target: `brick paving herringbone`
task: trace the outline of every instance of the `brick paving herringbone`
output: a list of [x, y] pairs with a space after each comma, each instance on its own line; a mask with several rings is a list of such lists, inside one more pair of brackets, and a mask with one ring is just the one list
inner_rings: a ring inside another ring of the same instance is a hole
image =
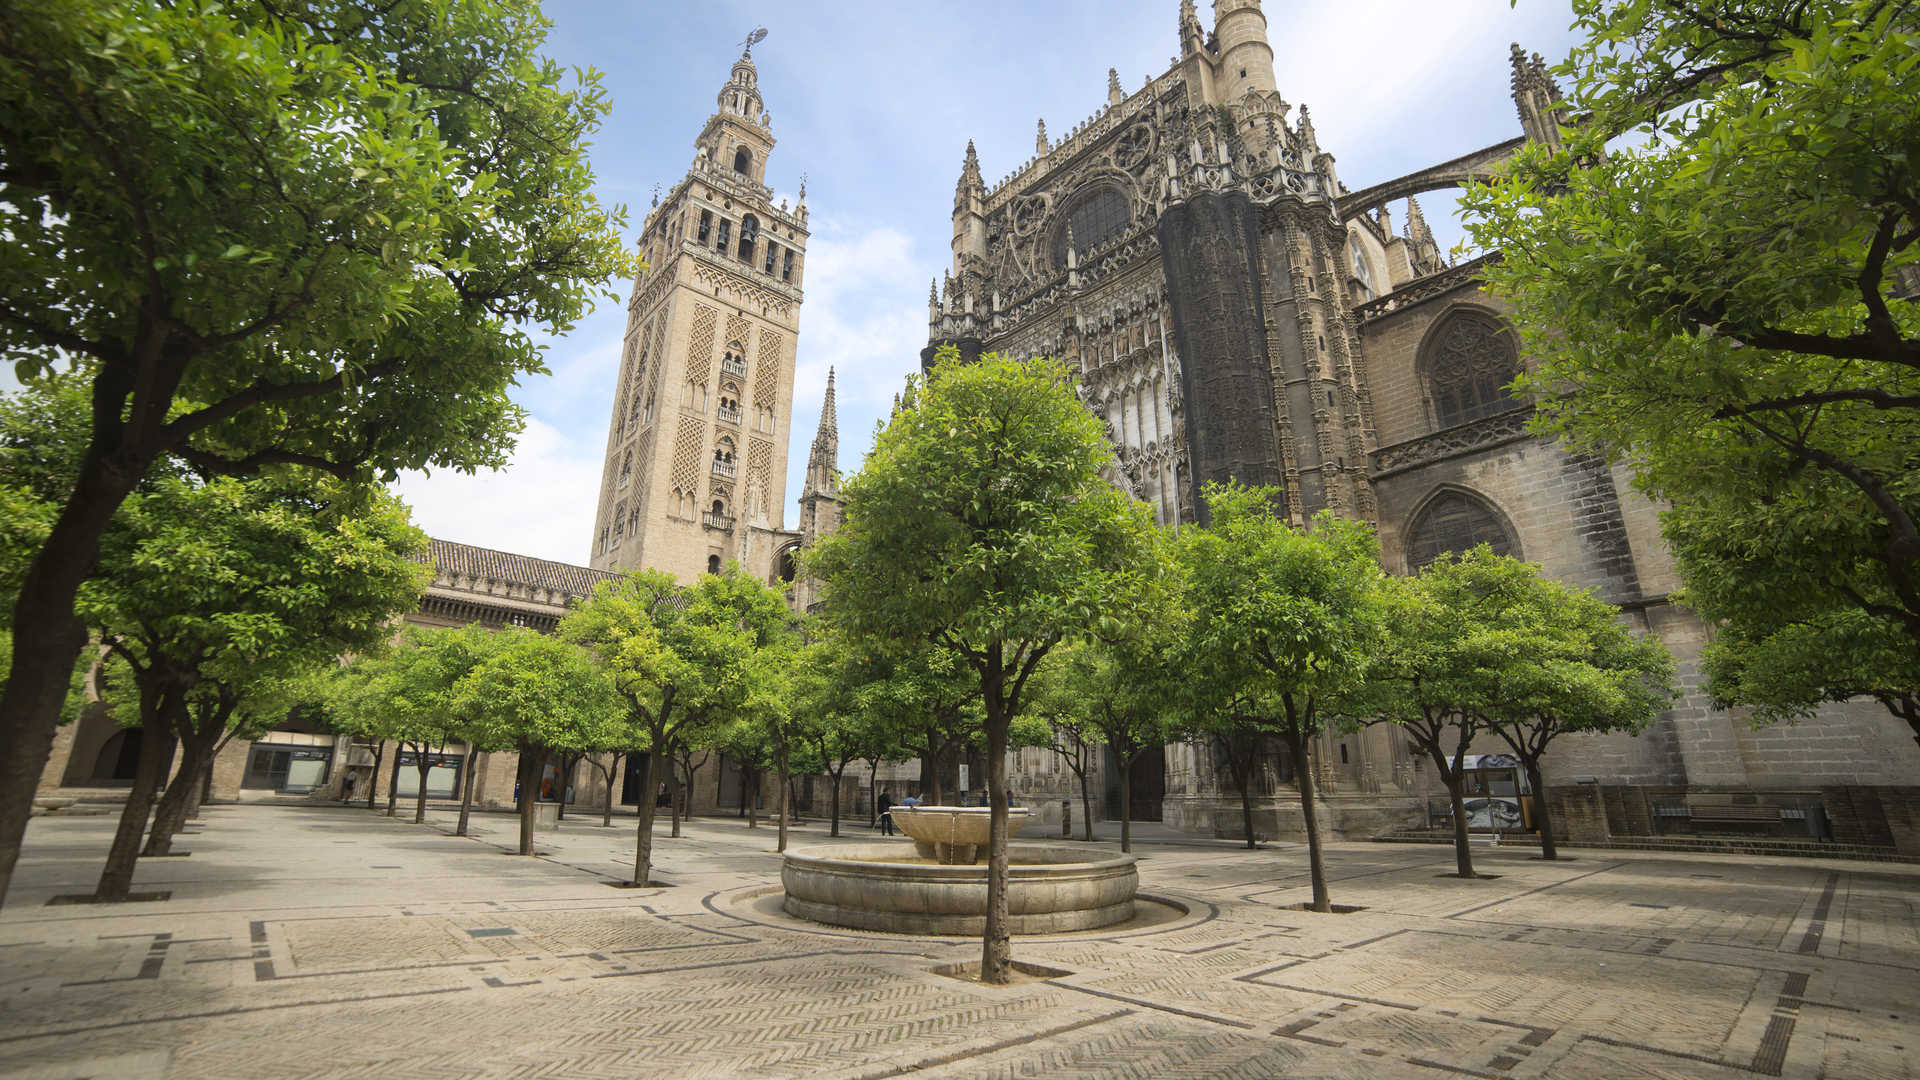
[[[716, 1076], [1317, 1077], [1911, 1077], [1920, 1054], [1920, 867], [1585, 851], [1569, 863], [1544, 863], [1519, 851], [1480, 852], [1485, 881], [1450, 880], [1446, 848], [1331, 844], [1334, 899], [1365, 910], [1329, 917], [1289, 909], [1307, 896], [1301, 850], [1279, 843], [1254, 851], [1142, 829], [1142, 890], [1186, 908], [1133, 926], [1016, 942], [1016, 957], [1069, 974], [992, 990], [933, 971], [977, 956], [977, 942], [842, 931], [798, 922], [780, 911], [772, 830], [723, 819], [690, 822], [685, 839], [657, 839], [661, 889], [609, 888], [628, 873], [631, 818], [610, 830], [576, 819], [541, 837], [542, 858], [509, 857], [513, 819], [480, 814], [473, 839], [451, 837], [448, 814], [419, 827], [357, 809], [245, 805], [208, 809], [189, 858], [144, 861], [137, 887], [172, 891], [167, 902], [43, 907], [51, 894], [86, 891], [111, 830], [111, 818], [36, 819], [0, 928], [0, 1075], [35, 1078], [367, 1078]], [[794, 833], [799, 848], [832, 843], [811, 826]]]

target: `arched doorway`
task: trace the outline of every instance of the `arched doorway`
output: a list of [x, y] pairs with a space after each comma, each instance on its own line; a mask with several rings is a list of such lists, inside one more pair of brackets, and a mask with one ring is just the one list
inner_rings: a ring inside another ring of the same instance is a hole
[[134, 779], [141, 754], [140, 732], [136, 729], [122, 728], [111, 736], [102, 746], [96, 757], [91, 776], [92, 780], [130, 781]]
[[[1129, 767], [1131, 810], [1127, 817], [1134, 821], [1163, 821], [1163, 803], [1165, 795], [1166, 758], [1164, 746], [1155, 746], [1142, 752]], [[1120, 820], [1122, 792], [1118, 759], [1108, 749], [1106, 761], [1106, 815], [1109, 820]]]

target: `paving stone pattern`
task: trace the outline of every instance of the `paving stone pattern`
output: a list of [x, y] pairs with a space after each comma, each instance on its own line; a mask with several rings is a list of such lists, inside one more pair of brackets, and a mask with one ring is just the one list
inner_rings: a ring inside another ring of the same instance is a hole
[[[136, 888], [172, 891], [169, 901], [111, 906], [46, 906], [52, 895], [88, 891], [110, 837], [112, 818], [36, 818], [0, 929], [0, 1075], [34, 1078], [363, 1077], [982, 1077], [1913, 1077], [1920, 1052], [1920, 866], [1588, 850], [1557, 864], [1511, 849], [1477, 853], [1486, 881], [1457, 880], [1447, 848], [1362, 844], [1330, 846], [1334, 900], [1363, 910], [1327, 916], [1290, 909], [1307, 897], [1303, 849], [1282, 843], [1251, 851], [1142, 826], [1141, 891], [1172, 904], [1157, 921], [1016, 942], [1016, 959], [1068, 973], [999, 989], [947, 977], [933, 969], [978, 958], [977, 941], [854, 932], [802, 923], [781, 913], [773, 831], [729, 819], [696, 820], [684, 838], [657, 840], [659, 889], [610, 888], [630, 870], [633, 821], [569, 821], [541, 838], [542, 857], [512, 857], [513, 818], [479, 814], [474, 838], [453, 838], [448, 813], [419, 826], [356, 809], [247, 805], [209, 808], [183, 859], [143, 860]], [[832, 843], [812, 825], [794, 832], [796, 848]], [[864, 825], [849, 825], [846, 842], [875, 842]]]

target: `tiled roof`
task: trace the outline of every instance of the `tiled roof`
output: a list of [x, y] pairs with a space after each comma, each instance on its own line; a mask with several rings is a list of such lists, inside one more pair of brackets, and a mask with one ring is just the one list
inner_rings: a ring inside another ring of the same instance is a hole
[[587, 596], [596, 583], [617, 578], [617, 574], [576, 565], [540, 559], [436, 539], [431, 539], [427, 557], [441, 575], [469, 576], [482, 580], [506, 582], [582, 597]]

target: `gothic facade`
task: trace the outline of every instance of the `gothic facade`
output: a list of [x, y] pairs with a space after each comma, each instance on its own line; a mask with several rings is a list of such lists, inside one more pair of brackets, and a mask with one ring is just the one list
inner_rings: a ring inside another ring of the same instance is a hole
[[[928, 363], [938, 347], [1060, 357], [1078, 365], [1087, 406], [1104, 419], [1115, 451], [1110, 479], [1151, 505], [1163, 524], [1206, 523], [1197, 488], [1224, 478], [1279, 487], [1296, 526], [1325, 509], [1375, 524], [1389, 571], [1413, 572], [1440, 553], [1487, 542], [1618, 604], [1640, 629], [1659, 635], [1680, 659], [1684, 697], [1644, 736], [1573, 739], [1551, 752], [1548, 785], [1586, 785], [1555, 796], [1608, 804], [1616, 833], [1657, 800], [1914, 785], [1920, 756], [1900, 723], [1875, 706], [1837, 706], [1800, 725], [1758, 731], [1706, 701], [1696, 658], [1708, 630], [1668, 598], [1678, 584], [1659, 534], [1658, 507], [1631, 490], [1627, 472], [1526, 433], [1530, 404], [1503, 389], [1525, 363], [1499, 300], [1481, 289], [1477, 261], [1453, 266], [1439, 250], [1414, 197], [1489, 174], [1528, 139], [1558, 141], [1558, 95], [1540, 58], [1513, 48], [1511, 82], [1520, 127], [1512, 139], [1355, 192], [1343, 184], [1308, 115], [1281, 95], [1259, 0], [1214, 0], [1211, 27], [1183, 0], [1178, 13], [1179, 58], [1132, 93], [1110, 72], [1106, 103], [1058, 139], [1039, 126], [1034, 156], [990, 186], [969, 143], [953, 203], [952, 267], [930, 297]], [[1312, 754], [1334, 832], [1358, 836], [1420, 818], [1439, 787], [1405, 741], [1382, 728], [1320, 738]], [[1178, 744], [1136, 773], [1136, 811], [1202, 834], [1238, 834], [1238, 798], [1208, 746]], [[1262, 772], [1264, 831], [1286, 834], [1299, 827], [1290, 761], [1276, 753]], [[1052, 808], [1065, 795], [1055, 766], [1031, 751], [1016, 767], [1015, 789]]]

